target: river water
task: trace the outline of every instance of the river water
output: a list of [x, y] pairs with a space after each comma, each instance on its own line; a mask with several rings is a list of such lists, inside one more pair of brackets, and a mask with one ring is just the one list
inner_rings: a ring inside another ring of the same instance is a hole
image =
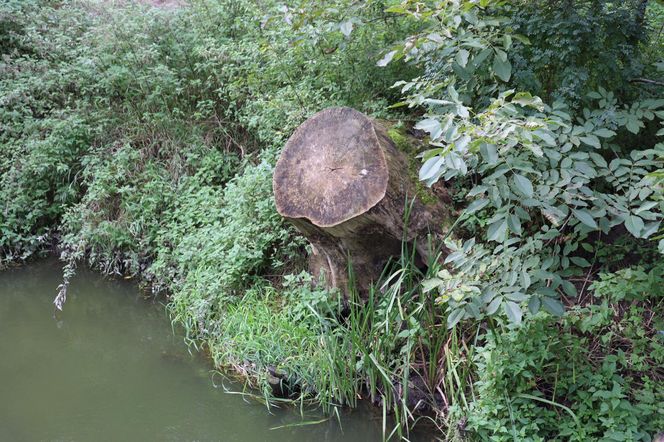
[[61, 278], [61, 266], [55, 259], [0, 272], [0, 441], [268, 441], [377, 441], [382, 439], [382, 423], [373, 410], [364, 409], [341, 412], [341, 427], [335, 418], [316, 425], [292, 426], [324, 418], [315, 412], [302, 415], [292, 408], [267, 410], [264, 405], [228, 391], [241, 392], [241, 387], [210, 372], [210, 363], [202, 355], [189, 353], [181, 335], [174, 333], [162, 303], [144, 300], [134, 284], [126, 281], [109, 280], [87, 270], [80, 270], [71, 283], [65, 308], [54, 318], [52, 301]]

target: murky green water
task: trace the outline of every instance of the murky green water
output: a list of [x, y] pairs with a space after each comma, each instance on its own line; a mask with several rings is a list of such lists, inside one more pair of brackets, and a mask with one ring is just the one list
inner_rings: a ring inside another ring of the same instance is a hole
[[[71, 284], [65, 310], [54, 319], [52, 300], [61, 277], [59, 262], [52, 260], [0, 273], [0, 441], [358, 441], [367, 442], [381, 439], [382, 423], [371, 411], [355, 411], [342, 416], [343, 430], [334, 419], [322, 424], [278, 429], [272, 428], [322, 418], [314, 414], [303, 418], [293, 409], [268, 411], [262, 405], [225, 392], [218, 375], [213, 383], [208, 361], [199, 355], [190, 356], [181, 336], [174, 335], [163, 306], [143, 300], [134, 285], [128, 282], [108, 280], [82, 269]], [[238, 386], [224, 382], [227, 388], [238, 391]]]

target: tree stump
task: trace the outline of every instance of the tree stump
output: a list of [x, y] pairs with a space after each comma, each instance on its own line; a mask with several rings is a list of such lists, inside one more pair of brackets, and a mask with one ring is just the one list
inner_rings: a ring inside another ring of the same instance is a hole
[[[365, 295], [373, 282], [377, 281], [389, 258], [400, 255], [403, 241], [416, 244], [417, 254], [425, 263], [432, 252], [428, 247], [427, 234], [443, 235], [443, 225], [450, 217], [449, 212], [441, 202], [426, 205], [418, 198], [415, 184], [408, 172], [408, 159], [396, 147], [380, 124], [354, 109], [339, 107], [323, 110], [305, 121], [292, 135], [285, 146], [277, 163], [273, 179], [273, 188], [278, 212], [292, 223], [311, 242], [310, 270], [315, 277], [323, 272], [328, 287], [341, 289], [345, 295], [349, 294], [348, 277], [351, 264], [357, 288]], [[405, 211], [412, 201], [408, 225], [404, 225]]]

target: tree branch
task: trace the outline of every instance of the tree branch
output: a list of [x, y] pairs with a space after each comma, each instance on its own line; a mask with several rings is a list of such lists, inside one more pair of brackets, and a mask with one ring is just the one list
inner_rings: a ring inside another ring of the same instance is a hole
[[630, 80], [630, 82], [635, 83], [641, 83], [657, 85], [664, 86], [664, 82], [649, 79], [643, 78], [635, 78]]

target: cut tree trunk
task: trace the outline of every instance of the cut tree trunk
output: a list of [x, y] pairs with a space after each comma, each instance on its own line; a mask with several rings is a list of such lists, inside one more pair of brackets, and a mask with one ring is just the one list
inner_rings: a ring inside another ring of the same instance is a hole
[[[352, 265], [356, 286], [362, 294], [366, 294], [372, 283], [376, 282], [389, 259], [401, 254], [402, 240], [415, 245], [417, 254], [424, 264], [432, 254], [427, 236], [431, 234], [440, 239], [451, 214], [442, 202], [424, 204], [417, 195], [417, 188], [408, 171], [408, 159], [395, 146], [382, 125], [354, 109], [340, 107], [326, 109], [311, 117], [298, 128], [287, 142], [276, 165], [273, 181], [273, 188], [278, 212], [292, 223], [311, 242], [310, 270], [315, 277], [323, 273], [328, 287], [341, 289], [344, 295], [349, 296], [349, 270]], [[410, 207], [407, 227], [404, 222], [406, 207]]]

